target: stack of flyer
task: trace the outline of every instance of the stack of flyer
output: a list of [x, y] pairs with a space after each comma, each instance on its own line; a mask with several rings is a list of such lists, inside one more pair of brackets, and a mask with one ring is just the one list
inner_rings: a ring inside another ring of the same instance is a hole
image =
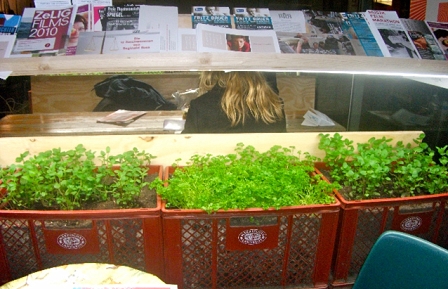
[[304, 120], [302, 123], [303, 126], [334, 126], [335, 124], [328, 116], [323, 113], [313, 109], [311, 109], [306, 112], [304, 116]]

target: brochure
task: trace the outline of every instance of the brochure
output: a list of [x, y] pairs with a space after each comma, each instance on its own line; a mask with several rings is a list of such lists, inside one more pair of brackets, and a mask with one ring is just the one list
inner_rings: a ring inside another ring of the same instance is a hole
[[104, 13], [104, 8], [108, 6], [104, 5], [97, 5], [93, 4], [92, 7], [92, 27], [93, 31], [105, 31], [105, 29], [103, 29]]
[[328, 116], [323, 113], [313, 109], [311, 109], [306, 112], [304, 116], [304, 120], [301, 125], [306, 126], [334, 126], [335, 124]]
[[160, 31], [160, 51], [177, 51], [178, 25], [178, 8], [174, 6], [166, 6], [144, 5], [140, 5], [140, 13], [139, 22], [138, 26], [140, 31], [151, 31], [156, 30]]
[[156, 31], [150, 32], [147, 31], [145, 32], [130, 30], [123, 30], [121, 31], [106, 31], [103, 45], [102, 54], [123, 54], [142, 53], [144, 52], [149, 53], [160, 52], [160, 32]]
[[365, 55], [362, 49], [357, 47], [357, 43], [344, 34], [318, 34], [304, 33], [282, 32], [277, 32], [279, 45], [282, 53], [316, 54], [350, 55]]
[[[383, 57], [383, 54], [374, 36], [371, 31], [369, 26], [365, 19], [365, 12], [341, 12], [342, 27], [343, 31], [353, 42], [357, 42], [361, 45], [365, 55], [370, 56]], [[357, 55], [363, 55], [358, 53], [357, 53]]]
[[443, 50], [438, 46], [437, 39], [433, 35], [430, 29], [427, 25], [425, 21], [419, 20], [400, 18], [401, 21], [404, 27], [405, 27], [419, 54], [421, 59], [441, 60], [445, 60], [445, 56]]
[[0, 58], [6, 58], [10, 57], [11, 52], [14, 45], [14, 43], [16, 39], [16, 35], [1, 35], [0, 38]]
[[0, 12], [0, 35], [11, 35], [16, 34], [18, 28], [22, 17], [19, 15], [5, 14], [1, 14]]
[[103, 49], [103, 45], [104, 37], [106, 32], [104, 31], [87, 31], [82, 33], [81, 33], [78, 39], [78, 43], [76, 47], [76, 55], [97, 54], [101, 54]]
[[382, 52], [385, 57], [408, 58], [420, 58], [418, 53], [405, 28], [402, 24], [396, 12], [394, 11], [367, 10], [365, 14], [365, 18]]
[[431, 30], [433, 35], [437, 41], [438, 44], [440, 49], [444, 52], [446, 59], [448, 59], [448, 21], [447, 23], [443, 22], [439, 22], [427, 21], [426, 22], [428, 26]]
[[[102, 29], [100, 22], [99, 25], [98, 30], [94, 30], [94, 7], [100, 7], [113, 6], [112, 0], [72, 0], [72, 4], [75, 5], [81, 6], [86, 5], [88, 6], [88, 13], [87, 18], [88, 26], [85, 31], [101, 31]], [[79, 12], [79, 7], [78, 10]]]
[[40, 54], [51, 53], [48, 55], [65, 55], [65, 43], [69, 37], [71, 28], [73, 24], [76, 13], [76, 6], [66, 6], [68, 7], [50, 8], [25, 8], [22, 16], [22, 20], [17, 31], [17, 39], [13, 50], [13, 54], [42, 55]]
[[34, 0], [34, 7], [39, 8], [47, 8], [51, 7], [52, 8], [59, 7], [63, 7], [67, 6], [72, 5], [71, 0]]
[[188, 52], [195, 52], [197, 51], [196, 30], [192, 28], [179, 28], [178, 31], [178, 44], [177, 42], [178, 51]]
[[241, 7], [235, 7], [233, 10], [235, 27], [236, 29], [249, 30], [269, 30], [273, 29], [272, 21], [270, 15], [268, 8], [263, 8]]
[[293, 32], [306, 33], [306, 24], [305, 17], [303, 11], [299, 10], [271, 10], [270, 12], [273, 28], [276, 32]]
[[274, 30], [240, 30], [225, 28], [202, 24], [198, 24], [196, 29], [197, 45], [198, 52], [222, 52], [226, 51], [233, 52], [251, 52], [274, 53], [280, 53], [280, 50], [276, 34]]
[[343, 32], [342, 25], [342, 21], [338, 12], [327, 11], [303, 10], [305, 16], [307, 29], [307, 33], [320, 34], [342, 34]]
[[72, 27], [70, 31], [70, 35], [66, 47], [65, 55], [69, 56], [76, 54], [76, 48], [81, 33], [92, 30], [88, 27], [91, 27], [91, 23], [89, 22], [90, 16], [90, 4], [84, 4], [77, 6], [77, 10]]
[[201, 23], [216, 26], [228, 28], [232, 28], [231, 16], [229, 7], [204, 6], [192, 6], [192, 13], [191, 17], [192, 21], [192, 28], [196, 28], [197, 24]]
[[103, 8], [102, 27], [103, 31], [128, 30], [137, 30], [139, 25], [139, 15], [140, 5], [127, 4], [129, 5], [113, 6], [107, 6]]

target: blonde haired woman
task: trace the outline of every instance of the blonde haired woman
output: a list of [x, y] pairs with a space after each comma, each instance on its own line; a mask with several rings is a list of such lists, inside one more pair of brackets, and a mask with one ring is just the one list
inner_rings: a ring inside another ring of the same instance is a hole
[[286, 123], [282, 100], [279, 98], [275, 78], [275, 74], [271, 74], [259, 72], [225, 72], [216, 71], [212, 72], [203, 72], [200, 77], [199, 86], [202, 91], [207, 91], [199, 97], [191, 101], [186, 120], [185, 127], [182, 133], [244, 133], [267, 132], [286, 132]]

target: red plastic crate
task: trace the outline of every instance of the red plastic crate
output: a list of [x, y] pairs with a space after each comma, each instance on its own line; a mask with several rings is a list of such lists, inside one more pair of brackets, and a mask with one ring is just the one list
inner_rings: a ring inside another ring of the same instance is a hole
[[[162, 201], [162, 214], [165, 261], [165, 282], [175, 284], [180, 288], [241, 288], [279, 286], [322, 288], [328, 287], [333, 252], [340, 208], [339, 202], [335, 198], [335, 203], [328, 205], [302, 206], [266, 210], [256, 209], [221, 211], [211, 214], [198, 210], [167, 209]], [[166, 167], [164, 177], [167, 178], [173, 171], [173, 167]]]
[[[108, 210], [47, 211], [0, 210], [0, 285], [37, 271], [65, 264], [84, 263], [107, 263], [127, 266], [151, 273], [163, 279], [164, 273], [162, 239], [161, 216], [161, 201], [159, 197], [156, 208]], [[60, 227], [51, 226], [57, 221], [71, 221], [83, 225]], [[163, 170], [162, 166], [150, 166], [148, 174], [157, 173], [162, 179]]]
[[[433, 195], [399, 198], [347, 201], [340, 193], [335, 193], [341, 204], [341, 214], [334, 260], [332, 286], [336, 287], [349, 285], [353, 284], [371, 248], [380, 235], [387, 230], [394, 230], [409, 233], [430, 241], [448, 249], [448, 193]], [[316, 166], [319, 173], [319, 169], [325, 169], [325, 165], [319, 162]]]

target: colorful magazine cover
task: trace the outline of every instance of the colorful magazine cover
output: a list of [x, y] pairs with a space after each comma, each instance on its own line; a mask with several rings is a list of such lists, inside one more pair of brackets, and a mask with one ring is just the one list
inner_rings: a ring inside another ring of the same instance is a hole
[[442, 22], [438, 22], [426, 21], [427, 25], [431, 29], [432, 33], [437, 41], [438, 44], [440, 49], [444, 52], [446, 60], [447, 58], [448, 60], [448, 23]]
[[1, 14], [0, 12], [0, 35], [12, 35], [16, 34], [18, 28], [22, 18], [20, 15], [6, 14]]
[[231, 28], [226, 28], [202, 24], [198, 24], [196, 29], [197, 33], [196, 42], [197, 40], [197, 52], [215, 52], [244, 53], [256, 52], [271, 53], [280, 53], [280, 51], [275, 31], [270, 29], [266, 30], [239, 30]]
[[297, 32], [306, 33], [306, 24], [305, 17], [303, 11], [299, 10], [270, 10], [270, 14], [274, 30], [280, 32]]
[[204, 24], [222, 27], [227, 28], [232, 28], [230, 9], [229, 7], [205, 6], [192, 6], [192, 13], [191, 17], [192, 21], [192, 28], [196, 28], [197, 24], [201, 23]]
[[91, 31], [91, 24], [89, 20], [90, 18], [90, 6], [91, 5], [87, 4], [77, 6], [77, 10], [74, 21], [72, 27], [70, 31], [70, 36], [66, 46], [66, 50], [65, 54], [68, 56], [76, 54], [76, 48], [80, 34], [87, 31]]
[[73, 24], [76, 13], [76, 6], [66, 6], [68, 7], [50, 8], [25, 8], [22, 16], [22, 20], [17, 31], [17, 38], [13, 50], [13, 54], [17, 54], [22, 55], [27, 54], [27, 56], [44, 54], [53, 55], [65, 55], [65, 46], [70, 34], [70, 30]]
[[136, 5], [128, 4], [129, 5], [115, 6], [108, 6], [104, 7], [103, 11], [102, 26], [103, 31], [126, 30], [138, 30], [139, 18], [139, 14], [140, 6]]
[[343, 34], [342, 21], [338, 12], [328, 11], [303, 10], [305, 16], [307, 33], [318, 34]]
[[251, 30], [269, 30], [273, 29], [272, 20], [270, 16], [269, 8], [263, 8], [241, 7], [233, 8], [234, 21], [236, 29]]
[[439, 47], [437, 39], [433, 35], [430, 29], [427, 25], [424, 20], [406, 19], [402, 18], [401, 21], [404, 26], [405, 27], [417, 50], [417, 51], [422, 59], [441, 60], [446, 60], [443, 50]]
[[304, 33], [282, 32], [277, 32], [277, 34], [280, 49], [282, 53], [315, 54], [340, 55], [363, 55], [363, 51], [358, 51], [359, 54], [356, 51], [352, 40], [346, 34], [318, 34]]
[[[345, 34], [356, 43], [360, 43], [358, 44], [361, 45], [365, 55], [370, 56], [383, 57], [381, 50], [366, 21], [365, 20], [364, 12], [341, 12], [342, 28]], [[362, 55], [361, 53], [356, 55]]]
[[405, 28], [402, 24], [398, 15], [395, 11], [367, 10], [365, 14], [366, 21], [368, 24], [382, 52], [385, 57], [408, 58], [420, 58], [418, 53]]

